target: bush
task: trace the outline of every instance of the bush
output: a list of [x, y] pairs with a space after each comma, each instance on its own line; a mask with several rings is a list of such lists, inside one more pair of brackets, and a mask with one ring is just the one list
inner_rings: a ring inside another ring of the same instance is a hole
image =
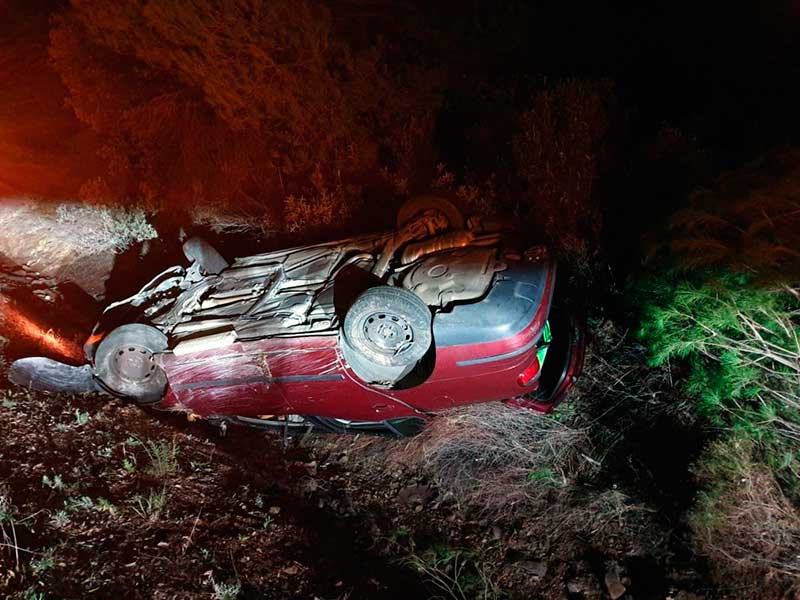
[[453, 411], [434, 420], [405, 449], [402, 458], [420, 466], [442, 489], [451, 493], [457, 501], [497, 516], [513, 516], [544, 500], [555, 492], [567, 489], [580, 478], [592, 473], [598, 463], [591, 458], [592, 448], [585, 430], [574, 428], [551, 417], [494, 403], [470, 406]]
[[789, 591], [800, 592], [800, 514], [783, 495], [772, 474], [757, 458], [758, 451], [752, 441], [740, 436], [732, 436], [725, 440], [712, 444], [695, 469], [698, 479], [706, 486], [689, 518], [697, 549], [711, 558], [718, 577], [730, 587], [738, 587], [740, 593], [763, 597], [786, 597]]
[[566, 80], [543, 90], [534, 96], [530, 110], [522, 115], [520, 131], [513, 140], [516, 169], [527, 185], [525, 204], [521, 210], [525, 218], [542, 229], [553, 245], [570, 263], [587, 273], [600, 246], [604, 203], [600, 197], [599, 181], [607, 165], [612, 146], [610, 142], [617, 105], [616, 97], [609, 81]]
[[98, 206], [89, 206], [77, 204], [57, 204], [56, 209], [56, 223], [72, 231], [82, 231], [84, 243], [90, 242], [93, 253], [120, 252], [137, 243], [156, 238], [158, 233], [149, 222], [144, 211], [136, 208], [117, 208]]
[[414, 145], [427, 140], [438, 103], [436, 73], [423, 67], [388, 66], [381, 42], [349, 44], [328, 6], [306, 0], [247, 1], [181, 0], [166, 3], [135, 0], [74, 1], [54, 22], [49, 54], [69, 93], [69, 102], [79, 119], [92, 127], [106, 142], [103, 153], [109, 168], [104, 177], [87, 182], [83, 189], [86, 196], [125, 201], [134, 199], [170, 208], [210, 204], [250, 212], [254, 218], [280, 218], [285, 197], [310, 198], [313, 176], [318, 173], [327, 189], [352, 183], [378, 171], [381, 151], [391, 163], [395, 152], [414, 152]]
[[[769, 579], [778, 588], [800, 585], [800, 514], [792, 503], [800, 502], [800, 251], [798, 211], [800, 204], [800, 154], [784, 153], [765, 158], [719, 180], [713, 191], [699, 191], [692, 195], [690, 206], [673, 216], [649, 275], [639, 282], [637, 291], [642, 315], [640, 334], [650, 351], [652, 365], [680, 364], [684, 389], [695, 401], [694, 408], [726, 434], [709, 447], [695, 469], [703, 489], [690, 518], [697, 548], [712, 559], [712, 565], [728, 586], [745, 585], [755, 591], [754, 581]], [[762, 597], [771, 594], [759, 588]]]
[[689, 368], [685, 383], [686, 391], [698, 399], [697, 409], [722, 427], [733, 427], [762, 442], [769, 450], [767, 457], [794, 496], [800, 493], [800, 454], [796, 450], [800, 437], [800, 399], [797, 394], [800, 384], [800, 288], [761, 288], [754, 285], [750, 276], [740, 274], [720, 273], [703, 278], [671, 280], [664, 278], [650, 280], [647, 290], [651, 299], [644, 309], [640, 334], [652, 350], [652, 365], [662, 365], [673, 359], [686, 360]]
[[667, 232], [660, 244], [655, 244], [651, 254], [667, 249], [674, 258], [674, 265], [683, 270], [718, 268], [756, 273], [760, 281], [800, 281], [800, 151], [786, 150], [765, 156], [734, 172], [722, 175], [713, 186], [696, 190], [690, 197], [688, 207], [677, 212], [669, 222]]

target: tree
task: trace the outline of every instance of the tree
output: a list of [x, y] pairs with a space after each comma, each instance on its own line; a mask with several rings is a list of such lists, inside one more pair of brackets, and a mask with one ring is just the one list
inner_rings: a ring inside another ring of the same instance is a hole
[[279, 219], [283, 198], [317, 194], [320, 180], [325, 190], [346, 189], [379, 170], [381, 147], [389, 147], [409, 121], [423, 118], [436, 108], [435, 79], [419, 71], [412, 75], [388, 68], [379, 43], [353, 48], [334, 26], [331, 12], [322, 4], [308, 0], [173, 0], [72, 0], [70, 8], [58, 17], [51, 33], [50, 54], [70, 93], [69, 100], [77, 116], [108, 140], [103, 151], [109, 167], [107, 175], [84, 186], [85, 194], [185, 206], [201, 203], [221, 203], [257, 214], [268, 212]]

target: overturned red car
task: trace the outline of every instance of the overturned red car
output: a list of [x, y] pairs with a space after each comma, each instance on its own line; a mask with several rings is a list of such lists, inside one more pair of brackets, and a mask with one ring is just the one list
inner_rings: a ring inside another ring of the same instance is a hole
[[580, 321], [556, 290], [556, 267], [542, 247], [525, 248], [522, 237], [498, 224], [472, 218], [466, 222], [454, 205], [439, 196], [421, 196], [407, 202], [400, 210], [396, 231], [243, 257], [229, 263], [206, 242], [193, 237], [183, 245], [189, 265], [170, 268], [156, 276], [134, 296], [108, 306], [85, 345], [87, 364], [78, 368], [40, 357], [19, 359], [12, 366], [9, 379], [18, 384], [42, 390], [76, 392], [99, 390], [159, 409], [184, 412], [225, 424], [230, 422], [263, 427], [313, 427], [335, 431], [366, 430], [410, 434], [438, 411], [478, 402], [502, 402], [547, 413], [563, 399], [582, 369], [585, 337]]

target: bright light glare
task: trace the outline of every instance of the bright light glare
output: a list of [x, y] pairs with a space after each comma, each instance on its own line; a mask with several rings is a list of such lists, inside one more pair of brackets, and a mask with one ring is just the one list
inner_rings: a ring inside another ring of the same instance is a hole
[[83, 356], [81, 349], [73, 342], [57, 334], [50, 328], [46, 329], [21, 312], [18, 308], [12, 306], [7, 302], [0, 302], [0, 312], [2, 312], [6, 327], [11, 335], [17, 334], [39, 343], [47, 349], [65, 358], [76, 360], [81, 360]]

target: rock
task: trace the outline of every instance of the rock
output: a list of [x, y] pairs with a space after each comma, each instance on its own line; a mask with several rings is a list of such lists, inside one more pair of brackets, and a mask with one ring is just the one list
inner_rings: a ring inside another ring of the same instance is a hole
[[278, 515], [281, 511], [281, 507], [279, 506], [271, 506], [269, 509], [269, 514], [274, 515]]
[[576, 577], [567, 582], [567, 591], [573, 594], [585, 594], [597, 591], [597, 584], [592, 578], [586, 577]]
[[607, 590], [611, 600], [617, 600], [625, 594], [627, 588], [621, 581], [619, 568], [614, 564], [606, 573], [604, 579]]
[[547, 569], [547, 564], [540, 561], [534, 561], [527, 560], [516, 563], [516, 566], [527, 574], [538, 579], [542, 578], [546, 575]]
[[691, 592], [683, 591], [678, 591], [674, 596], [670, 596], [670, 600], [705, 600], [705, 597]]
[[422, 506], [428, 503], [434, 494], [433, 490], [427, 486], [417, 485], [410, 485], [400, 490], [397, 496], [397, 499], [399, 503], [409, 506], [414, 505]]
[[609, 595], [612, 600], [617, 600], [623, 596], [626, 591], [626, 587], [620, 582], [618, 581], [606, 582]]

